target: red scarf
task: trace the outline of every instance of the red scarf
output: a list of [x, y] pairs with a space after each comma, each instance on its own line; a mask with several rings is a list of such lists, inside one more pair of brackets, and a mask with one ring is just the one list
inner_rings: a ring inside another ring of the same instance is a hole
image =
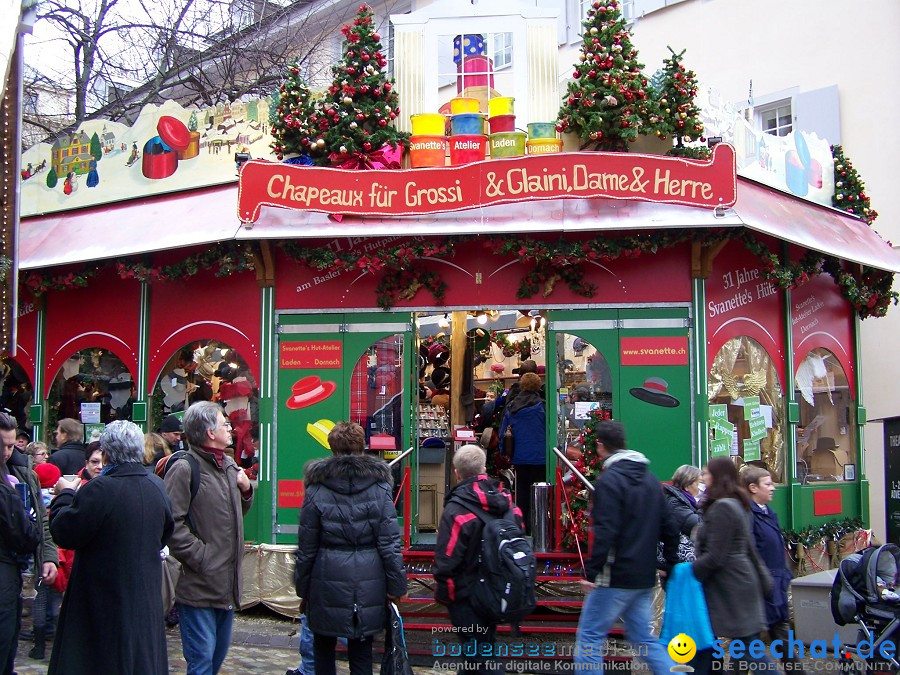
[[204, 451], [214, 456], [218, 468], [222, 468], [224, 459], [224, 450], [204, 445], [200, 445], [199, 448]]

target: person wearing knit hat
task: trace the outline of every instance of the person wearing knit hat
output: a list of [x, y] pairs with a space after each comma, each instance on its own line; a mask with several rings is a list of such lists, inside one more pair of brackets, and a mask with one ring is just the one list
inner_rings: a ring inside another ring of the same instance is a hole
[[38, 476], [42, 489], [47, 489], [55, 486], [62, 474], [58, 467], [47, 462], [41, 464], [35, 465], [34, 470]]

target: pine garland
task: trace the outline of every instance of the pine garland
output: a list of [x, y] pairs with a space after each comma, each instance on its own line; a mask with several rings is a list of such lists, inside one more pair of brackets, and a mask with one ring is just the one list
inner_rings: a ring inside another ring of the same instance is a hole
[[[564, 500], [562, 518], [563, 530], [562, 547], [573, 550], [577, 548], [576, 542], [586, 542], [590, 511], [590, 491], [579, 479], [574, 478], [564, 487], [568, 498], [568, 507]], [[597, 426], [599, 422], [611, 419], [611, 412], [603, 408], [598, 408], [590, 412], [579, 441], [583, 453], [582, 457], [572, 464], [592, 483], [596, 480], [600, 473], [603, 461], [597, 453]]]
[[878, 216], [878, 212], [871, 208], [871, 202], [865, 191], [865, 184], [858, 172], [844, 154], [842, 145], [834, 145], [830, 147], [833, 155], [835, 193], [832, 200], [833, 205], [837, 208], [858, 216], [870, 225]]
[[163, 266], [155, 266], [142, 262], [115, 262], [116, 270], [120, 278], [151, 282], [190, 278], [202, 270], [212, 270], [215, 277], [226, 277], [238, 272], [255, 269], [255, 263], [252, 251], [248, 244], [233, 242], [225, 242], [172, 264]]

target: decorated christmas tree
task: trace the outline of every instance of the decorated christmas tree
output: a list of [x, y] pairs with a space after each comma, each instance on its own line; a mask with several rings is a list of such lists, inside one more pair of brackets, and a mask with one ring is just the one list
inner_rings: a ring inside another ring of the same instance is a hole
[[871, 206], [870, 200], [865, 191], [865, 184], [852, 164], [845, 156], [841, 145], [835, 145], [831, 146], [833, 156], [835, 193], [831, 201], [835, 207], [858, 216], [870, 225], [877, 218], [878, 214]]
[[663, 76], [657, 95], [661, 124], [655, 133], [662, 138], [673, 137], [676, 145], [666, 154], [677, 156], [696, 158], [709, 158], [709, 149], [705, 146], [688, 147], [687, 143], [705, 142], [699, 107], [694, 103], [697, 92], [697, 83], [694, 71], [686, 69], [682, 62], [684, 51], [676, 54], [672, 48], [668, 47], [673, 56], [664, 60]]
[[[341, 31], [345, 37], [341, 62], [332, 67], [333, 79], [323, 106], [327, 127], [324, 131], [324, 140], [333, 162], [342, 166], [349, 162], [360, 168], [384, 164], [372, 158], [360, 158], [360, 154], [374, 153], [387, 146], [396, 151], [408, 140], [408, 134], [398, 131], [392, 123], [400, 112], [393, 79], [386, 76], [386, 61], [380, 41], [380, 35], [374, 32], [373, 12], [369, 6], [361, 5], [351, 25], [344, 26]], [[399, 153], [396, 159], [399, 169]]]
[[[566, 483], [562, 517], [563, 529], [562, 546], [569, 549], [577, 549], [577, 541], [584, 547], [587, 541], [587, 530], [590, 514], [590, 491], [574, 474]], [[591, 483], [595, 482], [602, 468], [602, 460], [597, 453], [597, 426], [599, 422], [611, 419], [610, 411], [601, 408], [590, 411], [583, 431], [578, 442], [584, 455], [574, 462], [575, 466]]]
[[643, 65], [637, 61], [638, 51], [634, 48], [617, 0], [595, 0], [582, 23], [585, 29], [578, 63], [557, 118], [557, 131], [577, 134], [582, 139], [582, 147], [608, 151], [625, 151], [627, 142], [636, 140], [639, 134], [653, 134], [660, 122], [654, 101], [648, 95], [647, 81], [641, 72]]
[[279, 159], [289, 156], [309, 157], [307, 164], [316, 163], [321, 164], [327, 162], [326, 142], [323, 137], [329, 122], [312, 99], [310, 89], [301, 77], [299, 64], [295, 61], [286, 68], [284, 80], [277, 93], [277, 103], [270, 117], [273, 140], [271, 146], [273, 151]]

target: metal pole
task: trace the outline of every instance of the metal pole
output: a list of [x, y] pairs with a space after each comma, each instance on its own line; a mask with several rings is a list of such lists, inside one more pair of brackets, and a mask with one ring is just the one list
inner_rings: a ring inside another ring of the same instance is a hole
[[568, 469], [572, 471], [576, 477], [580, 479], [585, 486], [592, 491], [594, 491], [594, 486], [571, 462], [557, 447], [553, 447], [552, 450]]
[[414, 447], [410, 447], [400, 455], [388, 462], [388, 466], [392, 467], [401, 460], [413, 452]]

